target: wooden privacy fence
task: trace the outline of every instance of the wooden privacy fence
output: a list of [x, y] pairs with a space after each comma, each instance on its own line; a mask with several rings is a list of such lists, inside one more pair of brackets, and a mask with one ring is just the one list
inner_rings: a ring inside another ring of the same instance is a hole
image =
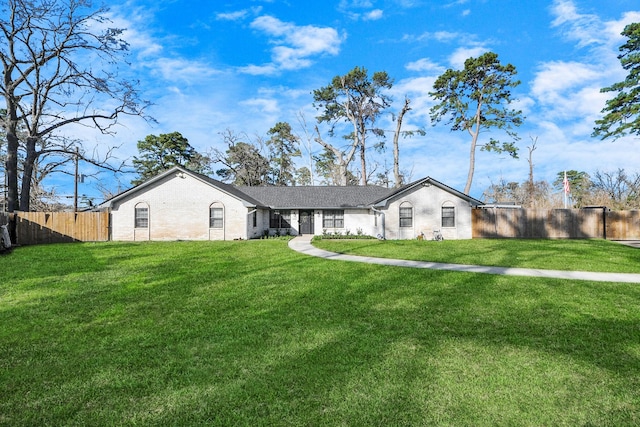
[[640, 239], [640, 211], [609, 211], [603, 208], [587, 209], [531, 209], [509, 208], [486, 208], [472, 210], [473, 238], [540, 238], [559, 239], [602, 238], [614, 240], [635, 240]]
[[7, 224], [13, 219], [15, 223], [15, 233], [16, 237], [13, 243], [19, 245], [27, 245], [47, 243], [58, 243], [84, 241], [109, 241], [109, 212], [104, 212], [16, 212], [12, 214], [0, 214], [0, 222]]
[[[614, 240], [640, 240], [640, 210], [623, 211], [609, 211], [605, 209], [537, 209], [485, 208], [472, 210], [473, 238], [604, 238]], [[0, 212], [0, 224], [6, 224], [15, 219], [16, 240], [14, 244], [24, 245], [81, 241], [110, 241], [109, 212], [82, 212], [78, 213], [68, 212], [18, 212], [10, 214]]]

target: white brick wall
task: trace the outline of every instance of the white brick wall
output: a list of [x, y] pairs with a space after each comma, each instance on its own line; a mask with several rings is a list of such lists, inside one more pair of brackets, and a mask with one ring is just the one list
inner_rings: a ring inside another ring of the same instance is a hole
[[[253, 208], [248, 208], [243, 202], [196, 178], [184, 173], [173, 173], [116, 201], [111, 208], [113, 240], [225, 240], [258, 238], [268, 229], [272, 235], [275, 230], [269, 230], [270, 214], [268, 209], [257, 208], [256, 213], [256, 226], [253, 225]], [[326, 232], [335, 232], [357, 234], [359, 229], [365, 234], [373, 236], [384, 233], [386, 239], [415, 239], [422, 231], [428, 240], [432, 237], [434, 229], [441, 229], [444, 239], [468, 239], [472, 238], [471, 208], [467, 202], [436, 186], [418, 186], [392, 199], [386, 207], [380, 209], [383, 214], [367, 209], [344, 209], [344, 228], [326, 228]], [[209, 228], [209, 209], [212, 203], [220, 203], [224, 209], [224, 228]], [[143, 202], [149, 209], [149, 227], [135, 229], [134, 224], [135, 206]], [[411, 227], [399, 227], [399, 209], [402, 203], [409, 203], [413, 209], [413, 222]], [[455, 207], [455, 227], [441, 228], [441, 209], [444, 204]], [[323, 209], [314, 209], [314, 234], [319, 235], [323, 233]], [[291, 209], [291, 235], [298, 235], [299, 210]]]
[[[201, 181], [185, 174], [172, 174], [164, 179], [156, 182], [140, 191], [116, 202], [112, 208], [112, 240], [230, 240], [250, 237], [262, 233], [255, 230], [248, 218], [249, 210], [240, 201]], [[220, 202], [224, 207], [224, 229], [209, 229], [209, 208], [213, 202]], [[149, 229], [134, 229], [134, 216], [135, 206], [139, 203], [146, 203], [149, 208]]]
[[[394, 198], [385, 209], [381, 209], [385, 214], [385, 230], [387, 239], [414, 239], [422, 232], [428, 240], [432, 238], [434, 229], [441, 229], [444, 239], [472, 239], [471, 208], [469, 203], [436, 186], [420, 186], [401, 194], [398, 198]], [[399, 207], [404, 202], [408, 202], [413, 208], [413, 227], [399, 227]], [[444, 204], [455, 207], [455, 227], [445, 228], [441, 227], [441, 209]], [[380, 221], [378, 221], [378, 229], [381, 230]]]

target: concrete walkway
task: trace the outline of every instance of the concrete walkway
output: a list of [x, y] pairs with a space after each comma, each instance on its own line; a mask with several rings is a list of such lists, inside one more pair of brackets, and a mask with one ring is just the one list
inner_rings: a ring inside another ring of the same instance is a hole
[[289, 247], [296, 251], [308, 255], [333, 260], [360, 262], [383, 265], [428, 269], [491, 274], [550, 278], [607, 282], [630, 283], [640, 283], [640, 274], [622, 273], [610, 273], [555, 270], [516, 268], [469, 265], [415, 261], [381, 258], [362, 256], [340, 254], [316, 248], [311, 243], [312, 235], [301, 235], [289, 241]]

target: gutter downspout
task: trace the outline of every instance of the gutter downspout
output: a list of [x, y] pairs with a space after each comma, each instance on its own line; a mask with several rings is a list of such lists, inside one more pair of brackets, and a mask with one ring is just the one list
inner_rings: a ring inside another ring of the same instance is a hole
[[381, 215], [381, 221], [382, 233], [381, 233], [383, 241], [385, 238], [386, 240], [385, 225], [385, 214], [384, 212], [377, 209], [373, 206], [371, 206], [371, 209], [376, 213], [382, 214]]

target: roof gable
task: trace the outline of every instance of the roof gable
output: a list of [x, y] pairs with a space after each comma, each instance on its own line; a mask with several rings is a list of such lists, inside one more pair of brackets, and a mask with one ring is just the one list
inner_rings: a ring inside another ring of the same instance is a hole
[[100, 207], [110, 207], [114, 203], [129, 196], [145, 190], [147, 188], [173, 174], [186, 174], [211, 186], [227, 194], [240, 200], [247, 206], [252, 206], [265, 207], [261, 203], [248, 195], [243, 193], [233, 186], [195, 172], [189, 170], [179, 166], [176, 166], [146, 181], [107, 200], [100, 205]]
[[396, 189], [385, 196], [372, 202], [372, 205], [377, 206], [383, 206], [388, 203], [389, 200], [393, 198], [398, 197], [402, 194], [415, 188], [421, 186], [427, 186], [432, 185], [441, 189], [455, 196], [468, 202], [474, 206], [482, 205], [482, 202], [466, 194], [444, 184], [430, 177], [425, 177]]

